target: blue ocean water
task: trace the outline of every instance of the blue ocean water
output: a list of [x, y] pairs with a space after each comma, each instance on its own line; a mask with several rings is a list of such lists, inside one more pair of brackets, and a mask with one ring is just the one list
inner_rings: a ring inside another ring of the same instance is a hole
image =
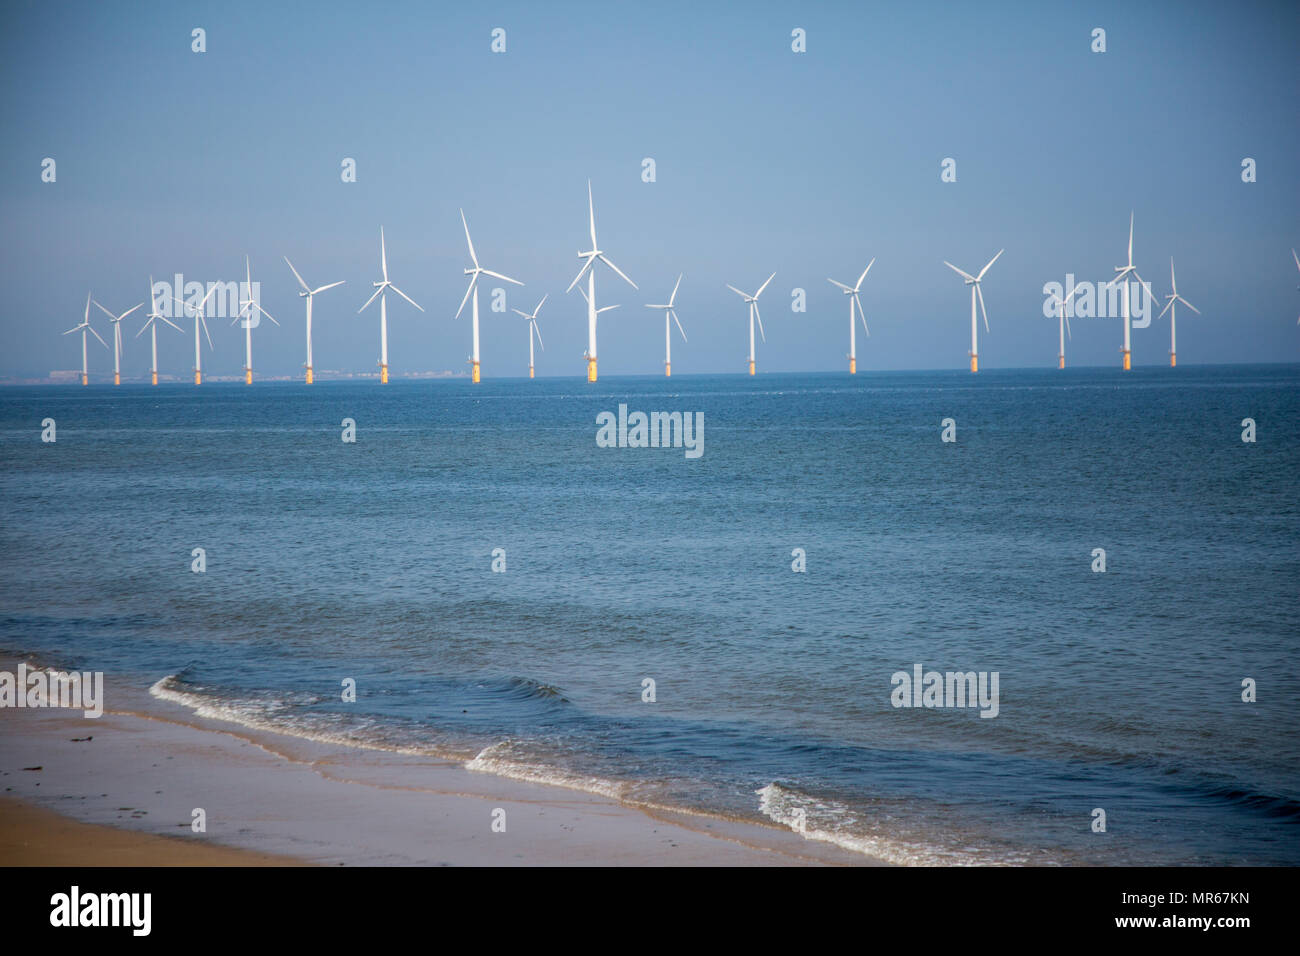
[[[128, 675], [161, 695], [260, 727], [462, 757], [476, 769], [584, 787], [636, 802], [804, 827], [805, 834], [900, 862], [1300, 864], [1300, 502], [1300, 366], [1162, 368], [732, 376], [420, 382], [0, 389], [0, 648]], [[704, 412], [704, 456], [691, 461], [681, 449], [597, 448], [596, 414], [629, 410]], [[924, 670], [999, 672], [999, 710], [892, 707], [891, 674]], [[43, 418], [57, 420], [57, 443], [40, 442]], [[206, 549], [207, 572], [191, 573], [191, 549]], [[359, 700], [343, 703], [339, 683], [355, 678]], [[957, 442], [941, 442], [941, 419], [956, 420]], [[340, 441], [343, 418], [356, 420], [356, 444]], [[1242, 702], [1242, 679], [1257, 681], [1258, 701]], [[1093, 548], [1106, 549], [1106, 573], [1093, 573]], [[1240, 440], [1246, 417], [1257, 422], [1257, 442]], [[807, 572], [792, 572], [794, 548], [805, 549]], [[1092, 832], [1093, 809], [1106, 810], [1106, 832]], [[491, 571], [495, 548], [505, 548], [506, 572]], [[642, 701], [644, 679], [655, 681], [655, 702]]]

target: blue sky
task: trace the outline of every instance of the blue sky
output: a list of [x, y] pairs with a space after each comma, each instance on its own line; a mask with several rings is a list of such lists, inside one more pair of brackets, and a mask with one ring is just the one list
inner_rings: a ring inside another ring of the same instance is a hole
[[[599, 304], [622, 304], [600, 322], [601, 376], [662, 370], [663, 319], [642, 304], [664, 301], [681, 270], [680, 314], [691, 341], [674, 343], [674, 373], [742, 372], [747, 344], [745, 305], [723, 283], [750, 290], [777, 272], [761, 303], [769, 342], [758, 347], [760, 371], [835, 370], [845, 368], [847, 305], [827, 276], [850, 282], [876, 256], [863, 296], [872, 337], [858, 337], [859, 369], [964, 368], [969, 344], [968, 294], [942, 259], [972, 271], [1006, 247], [983, 284], [992, 332], [980, 340], [981, 367], [1051, 367], [1056, 356], [1056, 322], [1042, 316], [1045, 281], [1108, 279], [1124, 258], [1130, 209], [1136, 214], [1135, 264], [1160, 296], [1168, 291], [1169, 256], [1177, 258], [1179, 289], [1203, 314], [1179, 313], [1179, 363], [1300, 360], [1300, 278], [1289, 249], [1300, 245], [1300, 6], [1284, 3], [726, 4], [7, 4], [0, 16], [4, 302], [0, 375], [32, 375], [79, 365], [79, 344], [58, 334], [79, 321], [87, 291], [117, 311], [144, 300], [148, 276], [237, 280], [248, 253], [267, 308], [283, 323], [253, 333], [258, 373], [297, 374], [303, 361], [303, 306], [284, 255], [314, 284], [348, 280], [317, 300], [313, 329], [317, 368], [372, 371], [378, 356], [378, 314], [355, 315], [378, 275], [378, 228], [386, 228], [391, 278], [427, 311], [389, 301], [392, 370], [462, 368], [471, 346], [468, 319], [453, 320], [468, 263], [457, 208], [465, 208], [482, 264], [524, 280], [508, 305], [528, 310], [547, 292], [538, 374], [583, 375], [585, 304], [567, 288], [587, 244], [586, 179], [593, 180], [600, 244], [641, 289], [601, 275]], [[524, 374], [528, 347], [523, 320], [490, 312], [483, 303], [484, 376]], [[1119, 319], [1078, 319], [1067, 351], [1071, 365], [1118, 365]], [[243, 363], [242, 331], [216, 322], [208, 372], [236, 375]], [[1168, 323], [1133, 332], [1135, 364], [1167, 364]], [[192, 365], [192, 339], [167, 330], [159, 336], [162, 371], [185, 376]], [[135, 315], [127, 320], [126, 374], [142, 375], [149, 355]], [[342, 158], [357, 159], [357, 183], [340, 182]], [[57, 183], [41, 183], [42, 158], [57, 160]], [[957, 183], [939, 181], [944, 157], [957, 160]], [[807, 289], [807, 312], [790, 311], [792, 288]], [[192, 28], [206, 29], [207, 53], [191, 53]], [[506, 29], [507, 52], [490, 52], [492, 28]], [[1241, 182], [1242, 158], [1256, 159], [1258, 182]], [[1107, 53], [1090, 52], [1093, 28], [1106, 29]], [[793, 28], [807, 30], [807, 53], [791, 52]], [[657, 182], [641, 182], [642, 158], [656, 160]], [[91, 371], [112, 369], [101, 349]]]

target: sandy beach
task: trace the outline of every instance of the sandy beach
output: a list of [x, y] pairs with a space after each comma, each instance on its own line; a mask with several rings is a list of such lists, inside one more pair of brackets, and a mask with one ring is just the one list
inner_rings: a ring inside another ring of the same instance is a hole
[[[777, 828], [709, 817], [643, 810], [600, 795], [469, 771], [458, 762], [318, 743], [195, 717], [187, 708], [151, 698], [145, 688], [121, 683], [109, 675], [104, 716], [88, 720], [78, 711], [50, 708], [0, 709], [0, 865], [272, 865], [290, 863], [326, 865], [864, 865], [875, 860]], [[192, 830], [193, 810], [204, 810], [206, 833]]]

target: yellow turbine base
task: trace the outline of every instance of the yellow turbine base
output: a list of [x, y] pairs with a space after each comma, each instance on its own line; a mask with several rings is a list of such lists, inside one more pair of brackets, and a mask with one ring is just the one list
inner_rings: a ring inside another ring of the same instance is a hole
[[533, 366], [529, 366], [529, 378], [532, 379], [535, 377], [534, 368]]
[[1063, 354], [1059, 356], [1058, 367], [1060, 369], [1065, 369], [1065, 359]]
[[754, 360], [750, 360], [748, 364], [748, 374], [753, 377], [756, 373], [755, 364]]
[[115, 372], [114, 379], [114, 386], [120, 386], [120, 373]]
[[850, 366], [849, 368], [850, 374], [856, 374], [856, 358], [850, 358]]
[[1122, 368], [1126, 371], [1131, 370], [1131, 354], [1129, 350], [1122, 350], [1123, 354], [1123, 361]]
[[201, 385], [201, 371], [196, 369], [195, 372], [195, 385]]
[[474, 361], [472, 364], [472, 382], [476, 384], [481, 382], [480, 362]]
[[158, 384], [158, 376], [156, 371], [151, 372], [151, 384], [155, 386]]
[[1171, 352], [1171, 367], [1176, 367], [1176, 354]]
[[975, 374], [978, 370], [978, 357], [976, 354], [972, 354], [970, 358], [970, 371]]
[[245, 385], [252, 385], [253, 381], [251, 369], [245, 369]]
[[84, 387], [88, 385], [88, 377], [86, 373], [83, 373], [81, 377], [81, 383]]
[[597, 381], [597, 361], [595, 357], [588, 357], [588, 380], [591, 384]]
[[307, 366], [305, 369], [305, 384], [313, 384], [313, 370], [311, 366]]
[[381, 364], [381, 379], [380, 377], [381, 384], [387, 384], [389, 380], [388, 367], [386, 364]]

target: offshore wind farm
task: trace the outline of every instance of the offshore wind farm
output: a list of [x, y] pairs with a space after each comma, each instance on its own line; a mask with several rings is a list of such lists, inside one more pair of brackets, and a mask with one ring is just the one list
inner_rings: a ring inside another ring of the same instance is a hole
[[[1284, 121], [1300, 87], [1300, 10], [1136, 8], [860, 8], [854, 5], [563, 9], [509, 2], [497, 9], [321, 3], [307, 20], [274, 6], [237, 2], [203, 11], [80, 5], [58, 22], [22, 7], [0, 13], [1, 104], [14, 132], [0, 184], [8, 219], [0, 399], [0, 804], [96, 828], [156, 864], [165, 843], [322, 865], [481, 865], [1205, 867], [1300, 866], [1300, 678], [1291, 665], [1300, 629], [1300, 322], [1297, 315], [1300, 129]], [[102, 717], [32, 699], [20, 672], [58, 693], [67, 672], [105, 676]], [[1120, 101], [1141, 136], [1079, 120], [1063, 149], [1061, 117], [1103, 117]]]

